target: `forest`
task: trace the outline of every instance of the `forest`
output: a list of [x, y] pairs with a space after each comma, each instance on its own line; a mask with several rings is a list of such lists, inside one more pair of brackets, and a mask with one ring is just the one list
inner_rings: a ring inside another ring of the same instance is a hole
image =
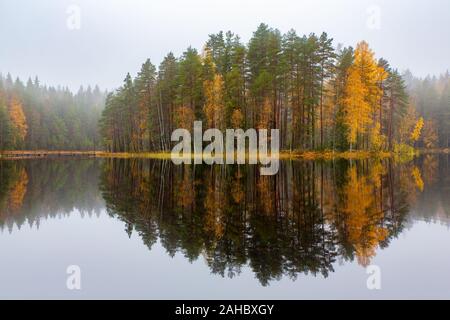
[[171, 148], [170, 134], [174, 128], [191, 129], [193, 120], [202, 120], [210, 128], [280, 128], [282, 150], [298, 151], [307, 150], [374, 150], [401, 151], [412, 147], [433, 148], [449, 146], [450, 100], [449, 72], [439, 78], [415, 79], [409, 71], [402, 74], [382, 58], [378, 58], [364, 40], [353, 47], [334, 46], [333, 41], [327, 34], [300, 36], [293, 30], [285, 34], [262, 23], [245, 46], [233, 32], [211, 34], [201, 53], [190, 46], [178, 59], [170, 52], [157, 69], [148, 59], [134, 79], [128, 73], [121, 88], [108, 95], [100, 126], [104, 145], [108, 151], [119, 152], [167, 151]]
[[67, 88], [58, 88], [42, 86], [37, 78], [33, 80], [29, 79], [25, 85], [20, 79], [13, 80], [10, 74], [5, 77], [0, 75], [0, 150], [93, 150], [101, 147], [101, 141], [98, 131], [98, 122], [104, 106], [105, 94], [96, 86], [93, 90], [90, 86], [86, 89], [81, 88], [75, 95]]
[[315, 150], [350, 151], [357, 150], [407, 152], [420, 148], [433, 149], [449, 147], [450, 127], [450, 75], [448, 71], [439, 76], [417, 78], [409, 71], [400, 72], [385, 59], [376, 55], [367, 42], [361, 41], [354, 47], [337, 44], [326, 33], [299, 36], [293, 29], [285, 34], [262, 23], [246, 45], [239, 36], [229, 31], [210, 34], [201, 52], [189, 46], [180, 58], [171, 53], [166, 55], [158, 68], [149, 60], [145, 61], [136, 76], [126, 75], [122, 86], [113, 92], [102, 92], [98, 87], [81, 89], [75, 94], [68, 89], [42, 86], [37, 79], [24, 85], [19, 79], [13, 81], [10, 75], [0, 78], [0, 150], [32, 150], [36, 149], [61, 150], [93, 150], [100, 149], [110, 152], [164, 152], [172, 149], [171, 134], [175, 128], [191, 129], [195, 120], [203, 121], [205, 128], [280, 129], [280, 146], [282, 150], [296, 152]]

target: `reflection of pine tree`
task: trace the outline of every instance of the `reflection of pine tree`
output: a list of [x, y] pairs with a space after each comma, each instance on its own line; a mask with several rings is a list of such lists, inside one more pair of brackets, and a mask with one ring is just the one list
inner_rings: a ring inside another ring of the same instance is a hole
[[[337, 161], [318, 163], [303, 161], [282, 163], [278, 176], [259, 176], [258, 166], [175, 166], [169, 162], [139, 159], [117, 159], [105, 161], [101, 182], [101, 188], [110, 214], [126, 222], [130, 230], [135, 230], [150, 249], [158, 239], [171, 257], [179, 251], [191, 262], [202, 256], [213, 273], [226, 277], [238, 275], [244, 267], [250, 267], [263, 286], [284, 276], [296, 279], [300, 274], [329, 275], [337, 259], [355, 260], [366, 266], [379, 248], [387, 247], [390, 241], [403, 230], [410, 205], [414, 205], [434, 182], [426, 182], [422, 194], [413, 173], [419, 169], [421, 176], [428, 170], [444, 170], [445, 166], [437, 166], [430, 160], [423, 160], [428, 169], [420, 163], [396, 163], [392, 160]], [[432, 193], [439, 197], [442, 193]]]
[[[102, 183], [102, 189], [111, 214], [132, 225], [150, 249], [158, 237], [170, 255], [180, 252], [191, 261], [202, 255], [213, 272], [225, 276], [232, 277], [240, 273], [243, 266], [249, 266], [264, 286], [283, 276], [295, 278], [302, 273], [329, 275], [338, 256], [351, 259], [356, 256], [361, 264], [367, 264], [378, 246], [386, 245], [389, 238], [397, 233], [395, 227], [401, 225], [401, 216], [396, 211], [387, 209], [390, 202], [389, 170], [384, 162], [359, 162], [352, 165], [344, 161], [334, 164], [306, 162], [282, 163], [280, 173], [276, 176], [259, 176], [257, 166], [173, 166], [170, 162], [165, 165], [159, 160], [106, 160]], [[398, 201], [403, 197], [397, 197], [392, 201], [397, 209], [402, 207]], [[146, 174], [140, 174], [129, 170], [140, 170]]]

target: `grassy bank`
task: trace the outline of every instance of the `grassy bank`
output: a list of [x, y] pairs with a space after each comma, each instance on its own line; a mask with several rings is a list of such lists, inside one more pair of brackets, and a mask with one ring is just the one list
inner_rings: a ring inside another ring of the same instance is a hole
[[[0, 157], [5, 158], [29, 158], [52, 157], [87, 157], [110, 158], [137, 158], [160, 159], [171, 159], [171, 152], [162, 152], [154, 153], [150, 152], [136, 153], [115, 153], [100, 151], [50, 151], [40, 150], [38, 151], [6, 151], [0, 152]], [[390, 152], [353, 151], [340, 152], [330, 151], [313, 151], [297, 152], [283, 151], [279, 153], [280, 159], [288, 160], [293, 159], [318, 160], [328, 160], [340, 158], [347, 159], [385, 158], [393, 156], [394, 154]], [[192, 158], [197, 155], [192, 154]], [[246, 155], [247, 159], [249, 156], [247, 153]]]
[[[342, 152], [329, 150], [319, 151], [281, 151], [279, 154], [280, 159], [287, 160], [293, 159], [316, 160], [347, 159], [389, 158], [387, 157], [404, 158], [412, 158], [416, 155], [421, 154], [440, 154], [438, 153], [450, 154], [450, 149], [419, 149], [415, 150], [411, 148], [408, 152], [364, 151], [346, 151]], [[15, 151], [0, 151], [0, 158], [16, 159], [23, 158], [59, 157], [87, 157], [110, 158], [137, 158], [160, 159], [171, 159], [171, 152], [164, 152], [120, 153], [114, 153], [102, 151], [68, 151], [60, 150], [56, 151], [42, 150], [33, 150], [29, 151], [25, 150]], [[192, 158], [197, 157], [193, 153]], [[250, 156], [246, 154], [247, 159]]]
[[343, 152], [327, 150], [325, 151], [315, 151], [293, 152], [283, 152], [279, 155], [281, 159], [294, 159], [317, 160], [345, 159], [356, 159], [379, 158], [385, 158], [393, 156], [393, 153], [389, 152], [383, 152], [361, 151], [347, 151]]

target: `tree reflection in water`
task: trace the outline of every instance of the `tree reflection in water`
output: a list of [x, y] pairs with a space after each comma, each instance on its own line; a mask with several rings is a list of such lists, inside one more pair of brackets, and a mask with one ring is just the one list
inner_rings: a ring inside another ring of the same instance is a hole
[[[125, 222], [127, 234], [136, 231], [150, 250], [158, 240], [171, 257], [180, 252], [190, 261], [203, 257], [213, 273], [228, 277], [236, 276], [244, 266], [249, 266], [263, 285], [286, 276], [294, 279], [301, 273], [328, 276], [336, 262], [355, 260], [363, 266], [368, 266], [379, 248], [383, 248], [415, 219], [430, 221], [438, 219], [447, 223], [450, 212], [449, 191], [449, 157], [427, 155], [403, 164], [390, 159], [353, 161], [283, 161], [277, 176], [260, 176], [258, 166], [215, 166], [173, 165], [170, 161], [138, 159], [75, 160], [56, 161], [52, 160], [0, 161], [0, 226], [12, 230], [12, 224], [39, 224], [39, 218], [71, 213], [74, 209], [87, 214], [98, 213], [105, 204], [110, 215]], [[416, 209], [409, 215], [412, 205]]]

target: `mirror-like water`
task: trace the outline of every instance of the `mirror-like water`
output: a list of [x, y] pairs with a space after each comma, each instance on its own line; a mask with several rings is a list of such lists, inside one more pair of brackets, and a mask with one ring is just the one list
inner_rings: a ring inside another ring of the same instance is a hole
[[[450, 282], [447, 274], [450, 269], [450, 170], [448, 155], [426, 155], [409, 162], [389, 160], [283, 161], [277, 176], [260, 176], [258, 166], [175, 166], [170, 161], [134, 159], [75, 159], [2, 160], [0, 166], [0, 298], [248, 298], [298, 299], [303, 298], [450, 298]], [[66, 267], [77, 265], [81, 271], [81, 290], [68, 290]], [[369, 290], [367, 283], [374, 266], [379, 272], [380, 290]]]

